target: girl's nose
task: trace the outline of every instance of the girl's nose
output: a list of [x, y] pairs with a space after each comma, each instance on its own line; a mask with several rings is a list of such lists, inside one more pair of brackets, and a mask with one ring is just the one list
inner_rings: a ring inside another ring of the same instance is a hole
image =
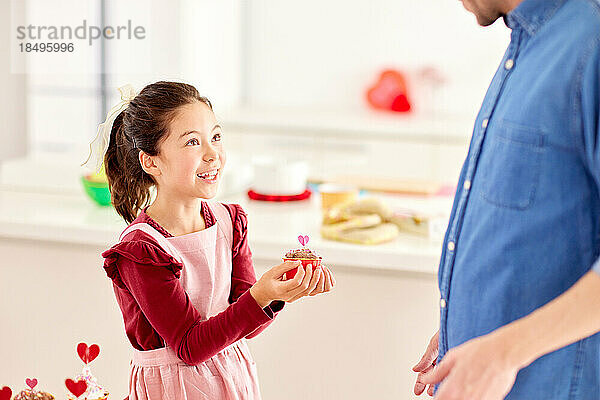
[[203, 158], [204, 161], [209, 163], [214, 161], [219, 158], [218, 157], [218, 152], [212, 147], [214, 146], [209, 145], [204, 153]]

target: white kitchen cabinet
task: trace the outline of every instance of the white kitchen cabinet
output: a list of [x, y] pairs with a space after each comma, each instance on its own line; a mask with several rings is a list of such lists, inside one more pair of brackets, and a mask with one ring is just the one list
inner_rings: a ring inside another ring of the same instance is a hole
[[339, 266], [332, 266], [338, 284], [331, 293], [303, 299], [291, 304], [287, 304], [274, 323], [261, 335], [249, 342], [256, 361], [264, 400], [277, 399], [413, 399], [412, 386], [417, 375], [410, 370], [419, 360], [425, 347], [437, 328], [439, 315], [437, 310], [438, 298], [437, 282], [433, 275], [399, 272], [364, 270]]
[[[331, 293], [304, 299], [286, 306], [269, 328], [249, 343], [257, 363], [264, 400], [293, 399], [411, 399], [414, 374], [409, 370], [418, 360], [437, 324], [437, 287], [434, 275], [418, 273], [363, 269], [332, 265], [338, 285]], [[42, 241], [1, 238], [0, 251], [4, 259], [0, 268], [0, 314], [3, 320], [0, 335], [0, 352], [2, 359], [11, 361], [0, 363], [0, 384], [21, 390], [26, 378], [38, 378], [40, 389], [49, 391], [59, 398], [64, 395], [64, 380], [80, 372], [82, 364], [74, 350], [80, 341], [99, 344], [102, 352], [90, 366], [100, 382], [112, 393], [111, 398], [120, 399], [126, 396], [130, 346], [125, 335], [122, 318], [109, 280], [104, 273], [100, 256], [101, 247]], [[275, 260], [257, 260], [257, 274], [261, 274]]]

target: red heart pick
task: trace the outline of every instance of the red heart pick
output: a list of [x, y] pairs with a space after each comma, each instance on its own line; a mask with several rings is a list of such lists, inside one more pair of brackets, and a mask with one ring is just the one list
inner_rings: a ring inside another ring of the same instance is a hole
[[67, 388], [72, 394], [78, 398], [79, 397], [87, 390], [87, 384], [84, 379], [81, 379], [77, 381], [75, 381], [71, 379], [65, 379], [65, 384]]
[[87, 355], [88, 361], [88, 363], [93, 361], [99, 354], [100, 350], [99, 346], [96, 344], [92, 344], [92, 345], [88, 347]]
[[0, 390], [0, 400], [10, 400], [12, 395], [12, 391], [9, 387], [5, 386]]
[[77, 352], [79, 356], [86, 365], [91, 362], [98, 356], [100, 349], [97, 344], [93, 344], [88, 347], [87, 344], [82, 342], [78, 344], [77, 348]]
[[88, 363], [87, 358], [87, 351], [88, 347], [86, 343], [79, 343], [77, 346], [77, 352], [82, 361], [87, 364]]
[[25, 382], [26, 382], [26, 385], [30, 387], [32, 389], [38, 384], [38, 380], [34, 378], [35, 379], [31, 379], [27, 378]]
[[300, 235], [298, 236], [298, 240], [303, 247], [305, 245], [304, 236]]

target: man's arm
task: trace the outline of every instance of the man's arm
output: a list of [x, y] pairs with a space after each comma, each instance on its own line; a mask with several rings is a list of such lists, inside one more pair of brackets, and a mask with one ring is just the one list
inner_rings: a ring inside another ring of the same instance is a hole
[[511, 346], [507, 348], [509, 358], [522, 369], [538, 358], [548, 353], [563, 347], [600, 331], [600, 275], [594, 271], [589, 271], [568, 290], [557, 298], [522, 318], [497, 330], [497, 334]]

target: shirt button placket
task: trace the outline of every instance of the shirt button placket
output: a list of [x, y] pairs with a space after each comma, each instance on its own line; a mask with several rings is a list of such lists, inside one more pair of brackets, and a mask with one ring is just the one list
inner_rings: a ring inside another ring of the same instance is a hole
[[[472, 185], [472, 181], [477, 165], [477, 158], [491, 115], [489, 111], [493, 110], [494, 106], [497, 101], [500, 94], [501, 84], [497, 92], [487, 102], [488, 108], [486, 112], [487, 117], [481, 121], [481, 133], [473, 144], [473, 146], [471, 158], [473, 162], [466, 174], [463, 184], [464, 191], [461, 195], [461, 201], [457, 209], [446, 247], [448, 252], [445, 258], [445, 263], [449, 269], [445, 274], [443, 290], [441, 290], [440, 306], [441, 312], [442, 324], [440, 328], [440, 348], [444, 353], [448, 350], [446, 333], [447, 311], [448, 304], [447, 295], [449, 288], [450, 278], [452, 274], [451, 269], [453, 265], [455, 256], [455, 241], [458, 235], [457, 228], [458, 220], [462, 218], [462, 213]], [[511, 57], [504, 62], [504, 69], [507, 71], [501, 79], [503, 82], [514, 67], [515, 63], [512, 55], [516, 52], [515, 47], [518, 47], [518, 38], [519, 32], [513, 29], [509, 50], [511, 50]]]

